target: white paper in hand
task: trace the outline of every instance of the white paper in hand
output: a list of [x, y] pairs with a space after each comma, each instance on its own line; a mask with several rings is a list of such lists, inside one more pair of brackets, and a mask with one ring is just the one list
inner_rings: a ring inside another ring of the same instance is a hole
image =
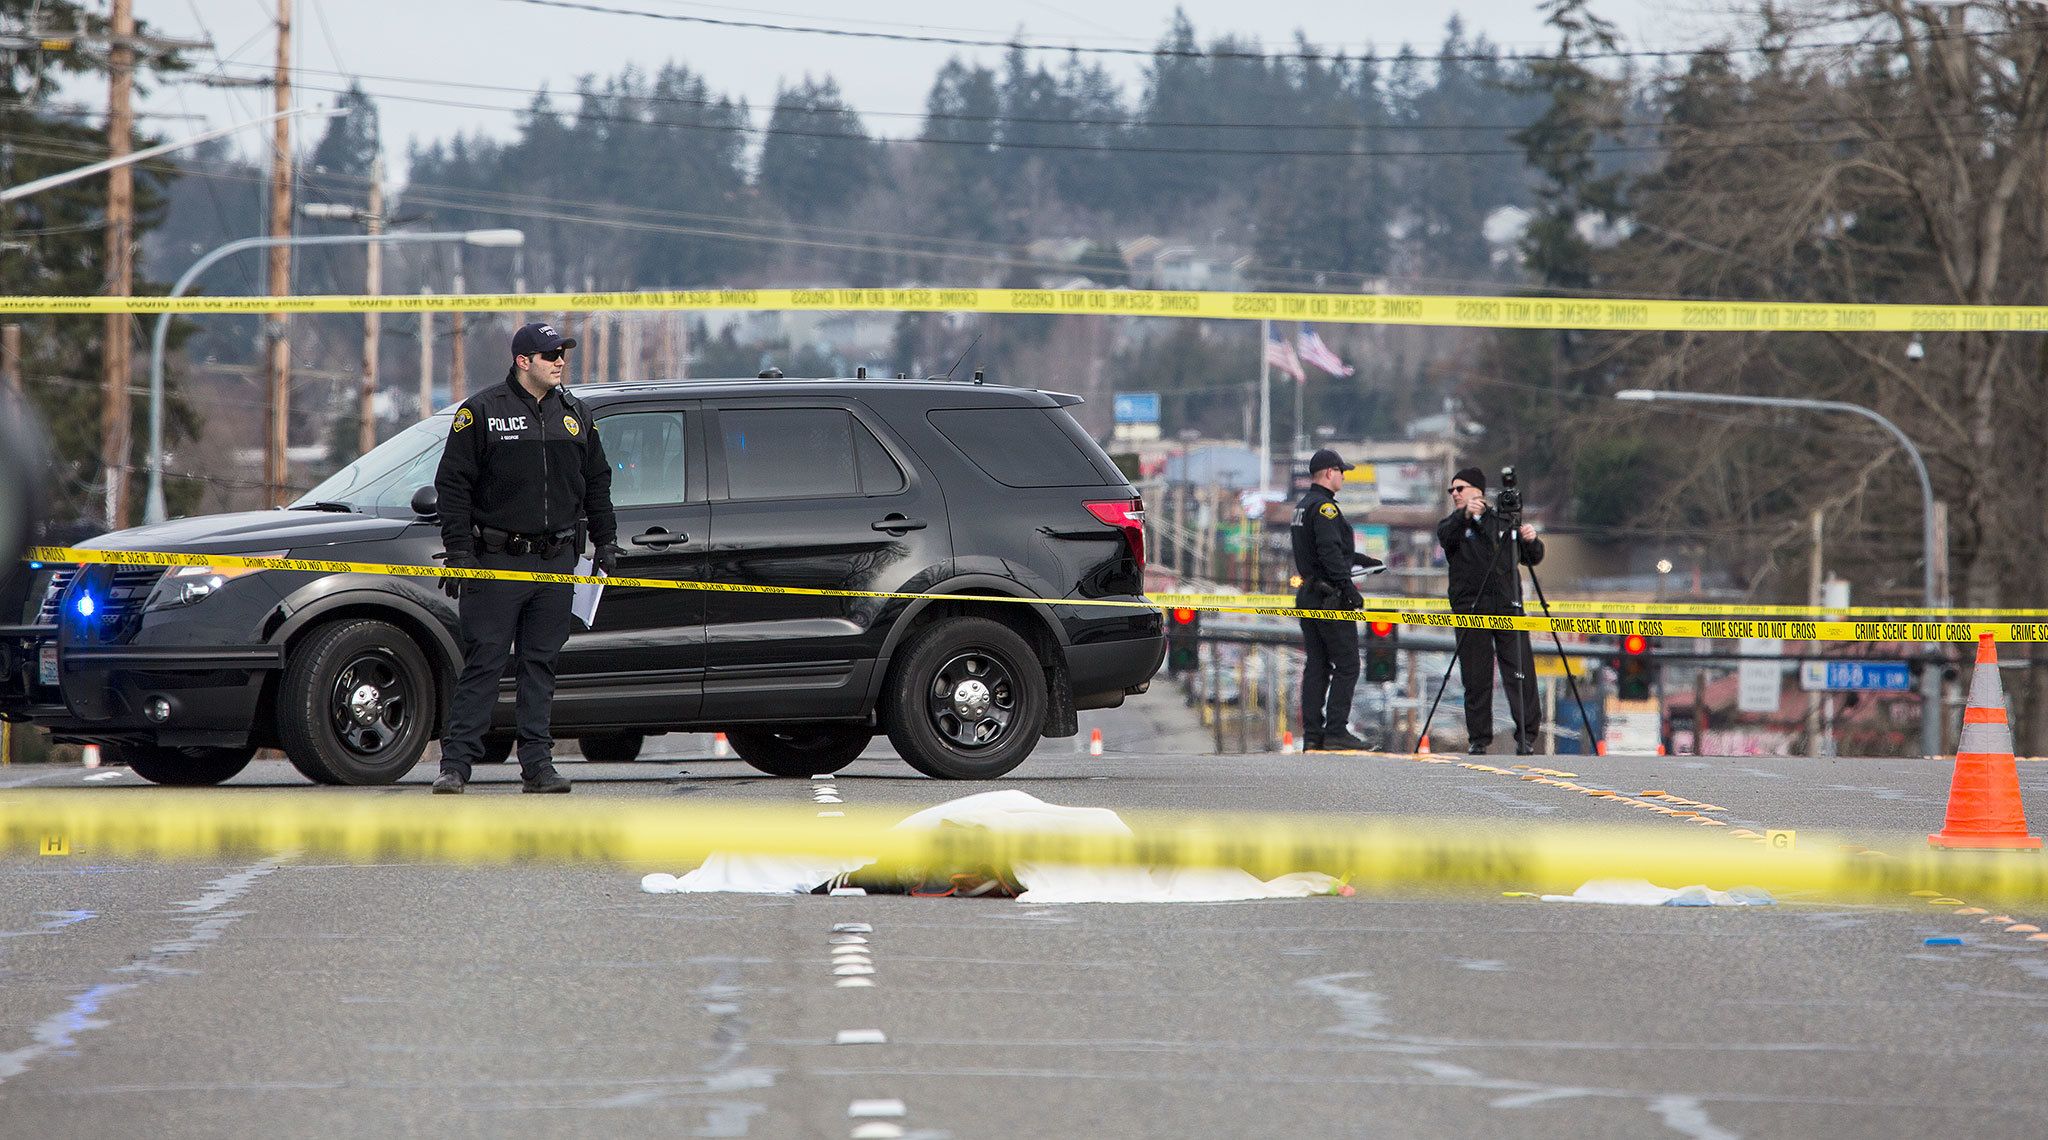
[[[572, 614], [588, 629], [593, 628], [600, 600], [605, 587], [600, 584], [590, 584], [578, 583], [573, 588]], [[573, 572], [581, 577], [593, 574], [593, 560], [588, 557], [581, 557]]]

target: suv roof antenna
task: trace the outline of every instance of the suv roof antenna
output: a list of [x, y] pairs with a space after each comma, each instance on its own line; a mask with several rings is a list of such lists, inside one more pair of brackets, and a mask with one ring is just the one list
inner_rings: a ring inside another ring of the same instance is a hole
[[964, 360], [965, 356], [969, 354], [982, 338], [982, 334], [978, 333], [967, 349], [962, 352], [953, 365], [941, 379], [950, 380], [955, 371]]

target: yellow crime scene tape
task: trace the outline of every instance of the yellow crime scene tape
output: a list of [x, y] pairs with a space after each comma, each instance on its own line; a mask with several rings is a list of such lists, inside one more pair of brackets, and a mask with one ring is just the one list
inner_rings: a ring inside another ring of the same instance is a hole
[[[1957, 607], [1869, 606], [1837, 607], [1783, 604], [1606, 601], [1594, 599], [1550, 599], [1550, 610], [1562, 613], [1608, 615], [1621, 614], [1679, 616], [1821, 617], [1826, 616], [1912, 618], [2048, 618], [2048, 608], [2003, 607], [1983, 608]], [[1163, 607], [1199, 608], [1206, 606], [1284, 607], [1293, 604], [1291, 595], [1253, 594], [1154, 593], [1147, 596]], [[1406, 611], [1450, 610], [1445, 598], [1375, 596], [1369, 599], [1375, 604]]]
[[296, 795], [264, 792], [12, 791], [0, 796], [0, 856], [28, 856], [59, 849], [88, 859], [218, 859], [295, 852], [305, 857], [349, 861], [469, 864], [594, 863], [681, 870], [715, 854], [872, 858], [882, 871], [948, 871], [1025, 863], [1113, 866], [1241, 867], [1261, 877], [1318, 870], [1381, 893], [1497, 887], [1567, 893], [1590, 879], [1618, 877], [1814, 893], [1827, 898], [1893, 901], [1909, 891], [1929, 889], [2003, 903], [2048, 902], [2048, 861], [2034, 854], [1928, 851], [1923, 836], [1897, 836], [1893, 855], [1804, 836], [1792, 851], [1635, 826], [1513, 826], [1492, 822], [1256, 814], [1125, 814], [1129, 834], [894, 827], [917, 807], [863, 809], [827, 822], [779, 805], [702, 805], [628, 799], [550, 802]]
[[[1253, 604], [1225, 595], [1230, 601], [1178, 607], [1218, 612], [1348, 621], [1384, 622], [1407, 626], [1619, 636], [1774, 639], [1846, 642], [1974, 642], [1986, 632], [2002, 641], [2048, 642], [2048, 622], [1890, 621], [1835, 621], [1723, 618], [1711, 619], [1505, 616], [1371, 609], [1353, 611]], [[764, 585], [708, 581], [549, 573], [314, 559], [32, 546], [25, 557], [47, 563], [177, 566], [203, 564], [217, 567], [325, 573], [355, 573], [441, 579], [524, 581], [732, 593], [901, 600], [955, 600], [1048, 606], [1162, 610], [1170, 606], [1160, 598], [1138, 600], [1015, 597], [985, 594], [963, 595]]]
[[851, 287], [445, 295], [323, 295], [246, 297], [0, 296], [0, 315], [204, 313], [229, 314], [283, 313], [787, 310], [808, 311], [976, 312], [998, 314], [1092, 314], [1233, 320], [1285, 319], [1349, 324], [1625, 331], [1887, 332], [2048, 332], [2048, 306], [2002, 306], [1794, 303], [1704, 300], [1194, 291], [1115, 289], [899, 288]]

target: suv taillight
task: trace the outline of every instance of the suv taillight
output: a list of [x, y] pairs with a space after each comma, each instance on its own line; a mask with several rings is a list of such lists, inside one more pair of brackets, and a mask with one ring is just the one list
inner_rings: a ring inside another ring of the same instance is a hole
[[1141, 570], [1145, 565], [1144, 510], [1141, 498], [1123, 500], [1087, 502], [1084, 506], [1101, 522], [1122, 530], [1134, 560]]

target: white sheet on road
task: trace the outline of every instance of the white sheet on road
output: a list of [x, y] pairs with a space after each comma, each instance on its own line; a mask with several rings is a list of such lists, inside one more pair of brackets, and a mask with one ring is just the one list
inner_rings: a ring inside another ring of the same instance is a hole
[[[1339, 880], [1318, 872], [1299, 872], [1264, 882], [1236, 868], [1094, 867], [1018, 862], [1011, 870], [1022, 890], [1017, 901], [1035, 903], [1124, 902], [1216, 902], [1331, 894], [1339, 890]], [[913, 814], [896, 825], [899, 829], [930, 830], [944, 826], [1077, 834], [1131, 834], [1114, 810], [1053, 805], [1020, 791], [1004, 790], [963, 797]], [[870, 860], [714, 854], [704, 865], [681, 876], [659, 873], [644, 876], [641, 886], [648, 893], [723, 892], [769, 894], [806, 893], [836, 877], [866, 867]]]
[[1739, 886], [1726, 891], [1717, 891], [1698, 884], [1676, 889], [1661, 887], [1641, 879], [1600, 879], [1587, 882], [1569, 895], [1543, 895], [1543, 901], [1590, 903], [1612, 905], [1694, 907], [1703, 906], [1744, 906], [1775, 905], [1775, 898], [1760, 888]]

